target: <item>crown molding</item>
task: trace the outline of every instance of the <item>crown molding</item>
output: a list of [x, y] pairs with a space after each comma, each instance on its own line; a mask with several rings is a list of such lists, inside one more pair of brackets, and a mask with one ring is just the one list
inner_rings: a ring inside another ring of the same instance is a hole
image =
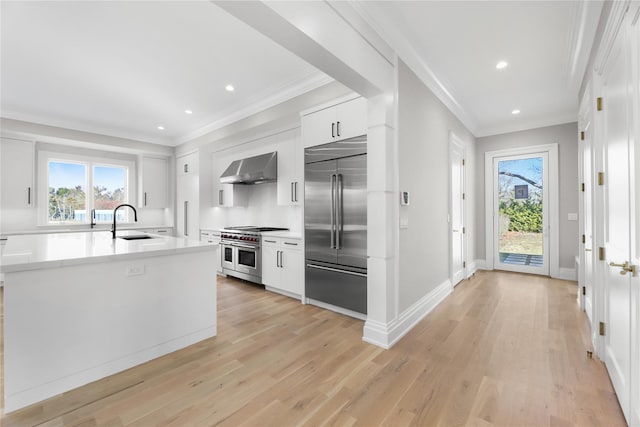
[[244, 108], [233, 112], [177, 139], [176, 146], [190, 141], [248, 117], [272, 107], [330, 83], [335, 80], [321, 72], [310, 77], [294, 82], [288, 82], [272, 90], [275, 94], [267, 98], [259, 99], [249, 100]]
[[631, 2], [630, 0], [612, 2], [611, 10], [607, 19], [594, 64], [594, 70], [600, 75], [602, 75], [606, 63], [613, 47], [617, 35], [620, 29]]
[[569, 113], [571, 114], [556, 115], [523, 121], [506, 126], [501, 126], [487, 127], [480, 129], [476, 135], [479, 138], [503, 134], [553, 126], [576, 122], [578, 121], [577, 113]]

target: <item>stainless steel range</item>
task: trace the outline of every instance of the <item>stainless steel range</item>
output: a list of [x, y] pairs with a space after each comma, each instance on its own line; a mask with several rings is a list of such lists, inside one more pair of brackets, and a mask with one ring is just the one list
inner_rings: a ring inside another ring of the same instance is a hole
[[285, 228], [246, 226], [239, 226], [235, 227], [228, 227], [221, 231], [221, 242], [222, 248], [221, 255], [222, 269], [223, 273], [232, 276], [256, 283], [262, 284], [261, 247], [261, 233], [269, 231], [285, 231], [289, 229]]

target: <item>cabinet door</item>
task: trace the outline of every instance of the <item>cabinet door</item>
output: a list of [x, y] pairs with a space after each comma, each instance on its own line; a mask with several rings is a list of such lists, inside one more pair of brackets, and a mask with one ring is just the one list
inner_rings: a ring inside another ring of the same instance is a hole
[[363, 135], [367, 133], [367, 102], [365, 98], [359, 98], [340, 104], [336, 106], [336, 132], [337, 136], [336, 140], [341, 140]]
[[309, 114], [302, 117], [302, 136], [303, 144], [304, 148], [323, 144], [334, 141], [336, 137], [336, 109], [332, 107]]
[[148, 208], [164, 208], [168, 207], [168, 163], [167, 159], [148, 157], [142, 157], [140, 164], [140, 178], [139, 207]]
[[302, 296], [304, 276], [303, 262], [304, 262], [303, 254], [301, 250], [297, 250], [283, 249], [280, 258], [281, 265], [280, 272], [280, 283], [278, 288]]
[[280, 288], [280, 269], [278, 266], [278, 261], [279, 251], [277, 246], [263, 245], [262, 250], [262, 282], [264, 285], [276, 288]]
[[300, 177], [301, 173], [304, 169], [304, 165], [300, 153], [302, 149], [300, 145], [299, 130], [296, 129], [283, 134], [282, 139], [278, 145], [278, 170], [277, 193], [277, 205], [299, 205], [303, 203], [303, 199], [301, 196], [302, 179]]
[[176, 159], [176, 172], [178, 176], [194, 174], [198, 175], [199, 163], [199, 156], [198, 152], [194, 152], [189, 154], [181, 156]]
[[1, 173], [0, 177], [2, 186], [1, 191], [1, 202], [3, 208], [23, 208], [35, 206], [35, 197], [33, 181], [34, 161], [34, 147], [33, 142], [4, 138], [0, 138], [0, 143]]

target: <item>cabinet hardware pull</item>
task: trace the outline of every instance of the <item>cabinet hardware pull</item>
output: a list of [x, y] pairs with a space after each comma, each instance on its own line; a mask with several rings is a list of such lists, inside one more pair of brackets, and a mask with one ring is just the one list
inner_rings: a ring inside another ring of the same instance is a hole
[[295, 196], [295, 200], [293, 201], [298, 202], [298, 182], [295, 182], [295, 188], [294, 186], [295, 190], [294, 192]]
[[285, 242], [283, 243], [286, 245], [290, 245], [297, 246], [298, 244], [299, 243]]
[[352, 275], [362, 277], [367, 277], [367, 274], [366, 274], [344, 270], [337, 269], [318, 265], [310, 264], [306, 264], [307, 268], [312, 268], [329, 271], [343, 273], [348, 275]]
[[335, 138], [335, 123], [332, 122], [332, 138]]
[[185, 173], [188, 173], [188, 165], [186, 162], [183, 167]]
[[187, 236], [188, 236], [188, 201], [184, 201], [184, 235]]
[[336, 130], [337, 128], [337, 136], [340, 137], [340, 123], [341, 122], [337, 121]]
[[291, 182], [291, 202], [295, 202], [294, 191], [295, 191], [294, 188], [294, 182]]
[[28, 205], [31, 205], [31, 187], [28, 187]]
[[144, 206], [147, 206], [147, 192], [144, 192]]
[[219, 205], [223, 205], [224, 204], [223, 199], [223, 191], [225, 190], [219, 190]]
[[265, 239], [264, 242], [272, 243], [276, 243], [276, 241], [268, 240]]

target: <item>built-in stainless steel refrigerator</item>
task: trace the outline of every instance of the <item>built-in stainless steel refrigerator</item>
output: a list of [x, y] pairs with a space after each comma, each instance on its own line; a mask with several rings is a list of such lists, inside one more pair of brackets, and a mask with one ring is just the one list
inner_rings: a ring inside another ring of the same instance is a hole
[[305, 289], [306, 297], [316, 301], [327, 303], [363, 314], [367, 313], [367, 253], [366, 146], [366, 136], [359, 137], [305, 149]]

